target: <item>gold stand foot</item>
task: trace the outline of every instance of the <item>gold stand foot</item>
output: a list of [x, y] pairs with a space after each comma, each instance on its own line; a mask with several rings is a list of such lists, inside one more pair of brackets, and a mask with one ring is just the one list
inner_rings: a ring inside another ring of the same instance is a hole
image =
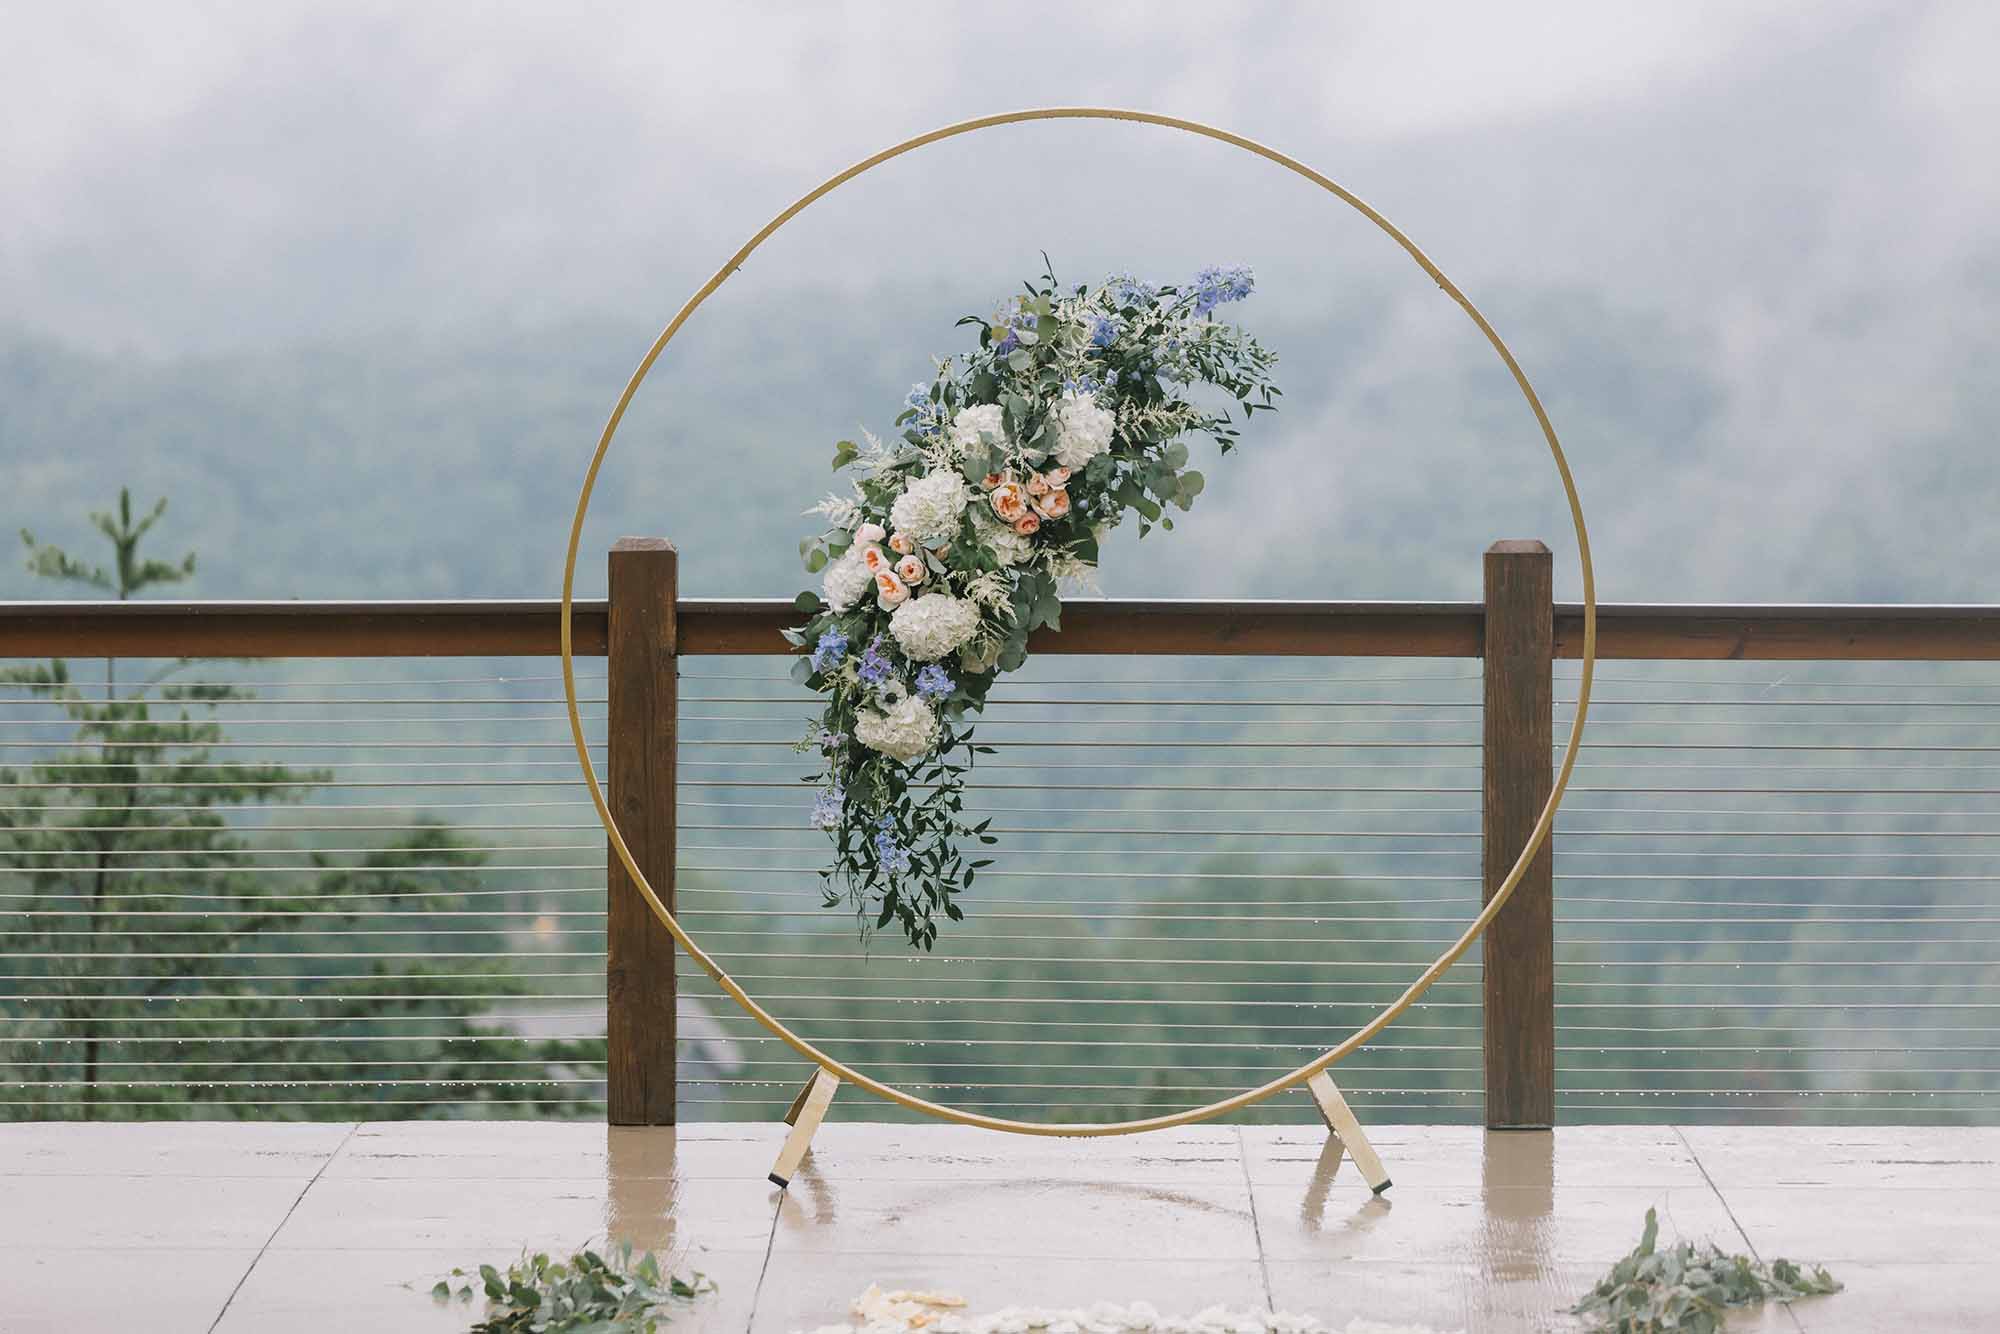
[[[1373, 1149], [1353, 1112], [1327, 1073], [1323, 1070], [1308, 1078], [1306, 1086], [1329, 1130], [1333, 1142], [1343, 1148], [1353, 1161], [1374, 1193], [1380, 1196], [1392, 1183], [1380, 1159]], [[1336, 1169], [1339, 1159], [1337, 1149], [1332, 1160]]]
[[840, 1082], [838, 1078], [823, 1068], [815, 1071], [794, 1100], [784, 1120], [791, 1128], [768, 1179], [782, 1190], [787, 1188], [810, 1145], [812, 1137], [822, 1121]]

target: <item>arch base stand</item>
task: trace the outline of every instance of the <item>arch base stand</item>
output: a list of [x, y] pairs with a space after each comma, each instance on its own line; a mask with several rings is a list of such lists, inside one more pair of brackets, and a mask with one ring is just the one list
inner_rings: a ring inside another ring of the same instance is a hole
[[[1309, 1077], [1306, 1085], [1328, 1129], [1335, 1152], [1335, 1167], [1341, 1152], [1352, 1159], [1372, 1191], [1379, 1196], [1393, 1184], [1348, 1103], [1324, 1070]], [[840, 1084], [839, 1078], [822, 1068], [815, 1071], [794, 1099], [783, 1121], [791, 1128], [767, 1179], [781, 1189], [788, 1189]]]
[[1368, 1140], [1353, 1112], [1327, 1073], [1323, 1069], [1308, 1078], [1306, 1088], [1313, 1098], [1330, 1134], [1335, 1150], [1333, 1168], [1337, 1170], [1339, 1153], [1343, 1151], [1351, 1157], [1372, 1191], [1378, 1196], [1389, 1189], [1392, 1183], [1379, 1157]]
[[768, 1179], [782, 1190], [787, 1189], [810, 1145], [811, 1139], [824, 1118], [841, 1080], [821, 1067], [810, 1078], [793, 1101], [784, 1121], [791, 1128]]

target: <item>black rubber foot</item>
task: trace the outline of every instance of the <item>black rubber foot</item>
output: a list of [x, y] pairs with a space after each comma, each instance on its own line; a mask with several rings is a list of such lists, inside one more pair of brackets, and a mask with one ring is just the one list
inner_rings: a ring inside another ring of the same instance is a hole
[[1393, 1184], [1392, 1180], [1385, 1179], [1381, 1184], [1372, 1188], [1373, 1193], [1378, 1196], [1387, 1191]]
[[782, 1190], [788, 1189], [789, 1183], [788, 1179], [779, 1176], [774, 1172], [768, 1175], [768, 1180]]

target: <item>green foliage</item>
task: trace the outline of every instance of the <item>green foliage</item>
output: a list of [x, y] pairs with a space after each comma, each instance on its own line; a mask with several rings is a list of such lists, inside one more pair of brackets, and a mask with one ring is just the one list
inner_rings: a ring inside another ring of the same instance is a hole
[[116, 565], [111, 569], [82, 562], [55, 545], [41, 542], [25, 527], [20, 534], [29, 552], [28, 569], [38, 577], [77, 583], [111, 593], [123, 601], [155, 584], [176, 583], [192, 577], [197, 556], [191, 551], [177, 564], [137, 558], [138, 545], [166, 511], [167, 501], [161, 497], [149, 513], [134, 523], [129, 489], [121, 488], [116, 513], [92, 512], [91, 523], [113, 544]]
[[1571, 1312], [1587, 1319], [1592, 1334], [1713, 1334], [1722, 1328], [1729, 1309], [1775, 1300], [1782, 1302], [1841, 1291], [1842, 1285], [1821, 1266], [1809, 1270], [1782, 1258], [1768, 1265], [1741, 1255], [1726, 1255], [1713, 1245], [1682, 1242], [1663, 1250], [1657, 1247], [1658, 1225], [1656, 1210], [1648, 1209], [1642, 1239]]
[[484, 1263], [473, 1272], [455, 1268], [432, 1288], [432, 1297], [441, 1305], [455, 1299], [468, 1303], [481, 1294], [488, 1304], [485, 1316], [470, 1327], [474, 1334], [651, 1334], [665, 1324], [669, 1310], [715, 1288], [712, 1282], [698, 1274], [687, 1279], [665, 1272], [652, 1252], [643, 1253], [635, 1260], [631, 1243], [618, 1244], [608, 1260], [587, 1249], [559, 1261], [544, 1253], [526, 1255], [503, 1271]]
[[[480, 1063], [523, 1056], [520, 1041], [476, 1024], [459, 999], [525, 994], [500, 960], [450, 960], [447, 979], [420, 947], [479, 880], [466, 872], [483, 860], [443, 826], [422, 826], [344, 866], [297, 847], [279, 850], [284, 871], [268, 865], [229, 822], [232, 809], [299, 800], [327, 778], [325, 772], [217, 757], [228, 741], [215, 707], [251, 695], [225, 683], [174, 684], [178, 662], [119, 690], [115, 663], [106, 663], [103, 685], [78, 683], [63, 660], [0, 670], [0, 682], [43, 704], [69, 735], [27, 765], [0, 767], [10, 800], [0, 807], [0, 951], [15, 978], [0, 1005], [0, 1067], [10, 1071], [9, 1117], [117, 1116], [130, 1118], [331, 1116], [367, 1100], [393, 1100], [404, 1117], [498, 1096]], [[138, 558], [137, 545], [165, 505], [135, 524], [123, 493], [116, 516], [94, 516], [117, 547], [115, 571], [90, 567], [51, 546], [30, 543], [36, 569], [125, 595], [192, 570], [193, 556], [172, 568]], [[413, 949], [390, 960], [356, 948], [347, 932], [369, 920], [408, 926]], [[526, 1085], [544, 1115], [589, 1108], [565, 1085]], [[533, 1043], [526, 1054], [551, 1066], [581, 1059], [578, 1043]], [[416, 1019], [425, 1041], [396, 1041]]]

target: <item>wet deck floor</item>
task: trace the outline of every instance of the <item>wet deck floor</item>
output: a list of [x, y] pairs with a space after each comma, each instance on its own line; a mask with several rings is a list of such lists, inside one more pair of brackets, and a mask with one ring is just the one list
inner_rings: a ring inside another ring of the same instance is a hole
[[1984, 1282], [2000, 1226], [2000, 1129], [1573, 1128], [1551, 1134], [1389, 1126], [1374, 1133], [1396, 1185], [1376, 1200], [1348, 1163], [1329, 1177], [1320, 1136], [1305, 1129], [1207, 1127], [1111, 1141], [1024, 1140], [950, 1127], [830, 1124], [787, 1195], [764, 1181], [783, 1127], [708, 1125], [621, 1131], [584, 1123], [429, 1123], [0, 1125], [0, 1330], [446, 1331], [471, 1323], [463, 1309], [435, 1310], [427, 1290], [448, 1268], [620, 1236], [710, 1274], [720, 1287], [673, 1327], [701, 1331], [788, 1331], [834, 1322], [868, 1283], [960, 1292], [976, 1310], [1139, 1300], [1181, 1315], [1215, 1304], [1308, 1313], [1337, 1328], [1354, 1317], [1475, 1330], [1563, 1329], [1556, 1313], [1636, 1241], [1646, 1207], [1658, 1206], [1665, 1232], [1830, 1264], [1850, 1291], [1731, 1325], [1768, 1330], [2000, 1330], [2000, 1301]]

